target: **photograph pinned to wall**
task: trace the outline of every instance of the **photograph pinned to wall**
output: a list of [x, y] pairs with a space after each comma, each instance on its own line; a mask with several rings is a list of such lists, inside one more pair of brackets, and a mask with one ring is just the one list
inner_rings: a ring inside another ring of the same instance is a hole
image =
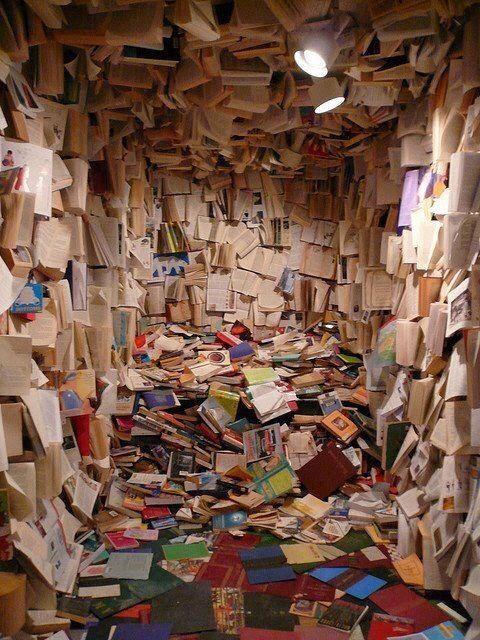
[[243, 220], [249, 228], [259, 227], [263, 223], [265, 216], [265, 208], [263, 192], [261, 191], [253, 191], [253, 202], [251, 210], [249, 213], [249, 218], [246, 218], [244, 213]]
[[52, 176], [53, 150], [22, 142], [8, 141], [2, 139], [0, 143], [0, 155], [2, 167], [11, 168], [20, 168], [14, 188], [15, 191], [30, 193], [35, 193], [34, 213], [50, 219], [52, 213]]
[[13, 304], [10, 309], [11, 313], [17, 314], [38, 313], [43, 310], [43, 285], [35, 283], [27, 283]]
[[189, 264], [189, 257], [187, 252], [179, 252], [172, 254], [167, 254], [157, 253], [153, 255], [153, 261], [152, 276], [155, 280], [164, 281], [166, 275], [175, 276], [182, 275], [185, 266]]
[[461, 329], [468, 329], [473, 327], [472, 314], [472, 293], [470, 287], [470, 278], [467, 278], [459, 285], [449, 293], [447, 297], [448, 307], [448, 317], [447, 322], [446, 337], [449, 337]]

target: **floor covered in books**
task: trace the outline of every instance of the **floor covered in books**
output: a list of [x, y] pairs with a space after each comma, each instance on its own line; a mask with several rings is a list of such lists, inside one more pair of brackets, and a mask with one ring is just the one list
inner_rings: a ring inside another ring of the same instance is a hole
[[[239, 386], [245, 377], [249, 387], [224, 391], [217, 365], [204, 371], [204, 381], [194, 390], [163, 387], [144, 391], [132, 417], [117, 417], [112, 457], [119, 471], [94, 509], [96, 485], [85, 476], [81, 494], [73, 499], [73, 511], [87, 513], [93, 528], [82, 526], [75, 540], [81, 551], [75, 596], [63, 595], [58, 602], [56, 639], [63, 640], [66, 627], [71, 636], [88, 640], [240, 639], [245, 640], [357, 639], [380, 640], [401, 636], [432, 640], [461, 638], [469, 618], [464, 609], [445, 592], [424, 590], [426, 570], [415, 551], [401, 559], [397, 551], [400, 515], [410, 517], [422, 511], [408, 491], [399, 497], [390, 481], [395, 470], [405, 464], [412, 447], [407, 436], [410, 424], [393, 422], [381, 447], [375, 444], [373, 422], [366, 405], [361, 360], [343, 348], [334, 324], [318, 327], [314, 333], [286, 332], [253, 347], [246, 327], [237, 322], [231, 332], [208, 334], [182, 332], [188, 354], [218, 354], [235, 363]], [[159, 369], [141, 368], [145, 388], [149, 378], [169, 369], [176, 352], [169, 351], [159, 358]], [[256, 346], [273, 365], [256, 369], [246, 351]], [[31, 632], [56, 631], [31, 610]], [[288, 365], [292, 375], [282, 392], [278, 388], [279, 370]], [[161, 335], [175, 341], [179, 328], [174, 327]], [[140, 347], [135, 355], [139, 365], [148, 348]]]

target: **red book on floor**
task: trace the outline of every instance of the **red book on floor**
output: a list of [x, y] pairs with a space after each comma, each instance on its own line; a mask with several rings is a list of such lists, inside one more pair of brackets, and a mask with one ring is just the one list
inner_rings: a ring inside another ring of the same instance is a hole
[[383, 614], [375, 613], [372, 618], [368, 634], [368, 640], [385, 640], [391, 637], [396, 637], [410, 634], [414, 632], [415, 625], [413, 619], [409, 618], [404, 618]]
[[380, 590], [370, 596], [370, 600], [388, 614], [401, 617], [407, 617], [413, 619], [416, 633], [437, 625], [450, 619], [441, 609], [440, 609], [424, 598], [420, 596], [403, 584], [398, 584]]

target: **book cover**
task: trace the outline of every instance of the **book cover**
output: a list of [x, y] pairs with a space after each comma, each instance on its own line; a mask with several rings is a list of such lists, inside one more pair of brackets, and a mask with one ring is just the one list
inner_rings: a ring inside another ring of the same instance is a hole
[[318, 498], [323, 499], [327, 497], [351, 478], [356, 475], [357, 471], [350, 461], [333, 442], [329, 442], [315, 457], [297, 471], [297, 476], [311, 494]]
[[320, 625], [331, 627], [345, 632], [350, 633], [360, 621], [368, 610], [368, 607], [359, 605], [343, 600], [335, 600], [330, 606], [321, 616], [319, 620]]

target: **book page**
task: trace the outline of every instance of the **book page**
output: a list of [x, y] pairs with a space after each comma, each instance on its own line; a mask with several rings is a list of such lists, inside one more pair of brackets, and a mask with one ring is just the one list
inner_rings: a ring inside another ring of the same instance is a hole
[[0, 395], [21, 395], [29, 392], [30, 388], [31, 365], [32, 349], [32, 342], [30, 337], [16, 336], [0, 336]]
[[35, 245], [36, 255], [39, 261], [44, 267], [52, 269], [57, 269], [61, 271], [65, 271], [70, 252], [71, 229], [67, 222], [59, 219], [52, 219], [52, 220], [40, 222], [37, 225], [35, 235]]

